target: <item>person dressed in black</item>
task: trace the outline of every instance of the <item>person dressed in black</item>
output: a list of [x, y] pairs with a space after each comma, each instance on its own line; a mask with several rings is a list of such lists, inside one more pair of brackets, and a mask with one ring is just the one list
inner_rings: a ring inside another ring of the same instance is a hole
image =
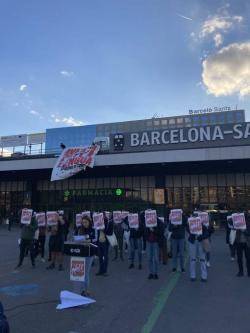
[[113, 225], [113, 220], [111, 219], [104, 218], [105, 229], [101, 230], [98, 230], [97, 237], [98, 254], [99, 260], [99, 271], [95, 274], [98, 276], [107, 276], [108, 263], [109, 255], [109, 242], [106, 236], [110, 236], [112, 235], [114, 230]]
[[10, 332], [9, 325], [7, 319], [7, 318], [4, 313], [4, 309], [2, 304], [0, 301], [0, 333], [8, 333]]
[[245, 214], [246, 224], [246, 229], [244, 230], [237, 230], [236, 233], [236, 237], [235, 241], [236, 245], [236, 251], [237, 255], [238, 267], [239, 270], [237, 276], [241, 278], [244, 274], [243, 258], [243, 254], [244, 252], [246, 262], [246, 266], [248, 277], [250, 277], [250, 215], [247, 211]]
[[51, 253], [51, 259], [52, 263], [46, 268], [49, 270], [56, 268], [55, 267], [57, 261], [59, 265], [58, 269], [61, 271], [63, 270], [63, 257], [64, 241], [65, 237], [64, 226], [65, 223], [63, 217], [59, 215], [59, 218], [56, 225], [51, 227], [50, 226], [51, 237], [50, 235], [49, 245]]
[[21, 232], [20, 251], [19, 262], [16, 268], [17, 268], [21, 267], [27, 250], [28, 252], [29, 250], [32, 266], [33, 267], [35, 267], [35, 256], [33, 244], [33, 241], [35, 233], [38, 227], [37, 223], [35, 218], [33, 214], [30, 224], [22, 224], [21, 227], [22, 228]]

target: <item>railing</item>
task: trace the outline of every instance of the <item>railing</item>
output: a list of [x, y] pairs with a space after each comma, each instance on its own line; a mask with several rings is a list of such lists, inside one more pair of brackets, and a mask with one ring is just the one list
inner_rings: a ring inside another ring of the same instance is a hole
[[[0, 149], [0, 161], [7, 160], [13, 160], [41, 158], [54, 158], [59, 157], [62, 151], [63, 150], [59, 147], [51, 149], [46, 149], [45, 147], [41, 147], [38, 149], [25, 149], [13, 151], [5, 151], [7, 150], [1, 151]], [[100, 155], [109, 153], [110, 152], [106, 150], [104, 151], [100, 150], [98, 153]]]

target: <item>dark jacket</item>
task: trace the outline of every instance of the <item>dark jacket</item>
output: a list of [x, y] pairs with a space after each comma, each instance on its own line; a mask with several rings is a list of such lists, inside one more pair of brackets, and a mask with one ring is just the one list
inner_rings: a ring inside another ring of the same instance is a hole
[[2, 303], [0, 301], [0, 333], [7, 333], [11, 332], [9, 330], [9, 326], [6, 316], [4, 315], [4, 311]]
[[149, 242], [151, 242], [151, 237], [153, 234], [153, 238], [154, 236], [156, 242], [158, 243], [159, 247], [162, 247], [164, 242], [164, 231], [165, 227], [161, 220], [157, 218], [157, 226], [152, 228], [150, 228], [146, 227], [145, 222], [145, 218], [144, 214], [141, 218], [143, 224], [144, 232], [145, 239]]
[[188, 240], [190, 243], [194, 243], [196, 239], [197, 240], [200, 242], [205, 239], [209, 238], [209, 234], [208, 229], [206, 226], [202, 225], [202, 235], [195, 235], [190, 233], [189, 226], [187, 222], [187, 230], [189, 234]]
[[89, 240], [92, 242], [94, 242], [96, 240], [96, 236], [95, 229], [91, 226], [88, 228], [81, 227], [77, 228], [77, 229], [75, 233], [77, 235], [82, 235], [86, 236], [87, 235], [89, 236]]
[[235, 243], [237, 244], [242, 243], [247, 243], [247, 246], [250, 247], [250, 216], [249, 214], [245, 214], [246, 224], [246, 230], [237, 230], [236, 233]]
[[37, 222], [35, 218], [36, 217], [32, 217], [31, 222], [29, 225], [22, 225], [21, 238], [21, 239], [26, 240], [33, 240], [35, 233], [38, 227]]
[[[113, 234], [114, 230], [114, 226], [113, 219], [109, 219], [108, 221], [106, 217], [104, 220], [105, 228], [106, 229], [102, 230], [104, 232], [105, 236], [111, 236]], [[99, 229], [97, 235], [97, 239], [99, 242], [100, 231]]]
[[126, 231], [130, 231], [130, 239], [138, 239], [143, 237], [144, 228], [143, 227], [143, 223], [141, 219], [139, 217], [139, 227], [138, 229], [132, 228], [129, 227], [128, 217], [127, 217], [123, 220], [124, 226], [125, 224], [125, 229]]
[[180, 225], [175, 225], [170, 222], [172, 221], [169, 221], [169, 226], [168, 228], [169, 232], [172, 232], [171, 238], [174, 239], [185, 239], [185, 234], [187, 223], [187, 217], [184, 215], [183, 214], [182, 220], [182, 224]]

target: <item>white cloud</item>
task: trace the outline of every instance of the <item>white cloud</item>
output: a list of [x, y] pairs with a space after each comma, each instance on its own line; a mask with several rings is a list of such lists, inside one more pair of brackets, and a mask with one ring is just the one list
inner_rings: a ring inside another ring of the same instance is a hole
[[79, 126], [84, 125], [84, 122], [83, 122], [79, 120], [74, 119], [72, 116], [67, 117], [63, 117], [53, 114], [51, 114], [51, 117], [55, 123], [60, 123], [65, 124], [71, 126]]
[[215, 43], [215, 46], [218, 47], [223, 43], [223, 37], [220, 33], [216, 33], [218, 34], [215, 34], [213, 38]]
[[38, 112], [34, 110], [30, 110], [30, 112], [29, 113], [33, 115], [39, 116], [40, 115], [39, 112]]
[[24, 91], [27, 90], [28, 86], [25, 84], [21, 84], [23, 85], [20, 85], [19, 89], [20, 91]]
[[243, 21], [243, 17], [238, 15], [230, 15], [229, 10], [230, 5], [227, 5], [218, 9], [215, 15], [211, 15], [207, 17], [207, 18], [202, 24], [198, 33], [191, 33], [191, 37], [195, 40], [202, 40], [206, 39], [210, 37], [214, 40], [216, 48], [222, 44], [224, 39], [223, 36], [230, 31], [239, 27]]
[[63, 70], [59, 73], [64, 77], [72, 77], [74, 74], [74, 72], [65, 70]]
[[227, 96], [235, 94], [242, 96], [250, 95], [250, 42], [243, 43], [234, 43], [227, 46], [218, 51], [216, 54], [208, 56], [202, 63], [203, 67], [202, 78], [204, 86], [206, 87], [207, 93], [217, 96]]

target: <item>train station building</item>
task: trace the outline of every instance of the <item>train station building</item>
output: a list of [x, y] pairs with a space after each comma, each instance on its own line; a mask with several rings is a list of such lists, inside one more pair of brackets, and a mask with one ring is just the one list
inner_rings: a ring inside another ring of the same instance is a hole
[[[63, 209], [70, 215], [85, 210], [97, 211], [123, 209], [136, 212], [148, 208], [156, 208], [162, 215], [172, 208], [182, 208], [187, 211], [192, 210], [196, 205], [208, 209], [224, 209], [233, 210], [250, 209], [250, 123], [246, 122], [244, 109], [184, 116], [159, 118], [120, 123], [92, 125], [67, 128], [48, 129], [40, 139], [32, 141], [32, 135], [27, 135], [26, 143], [22, 136], [22, 145], [27, 153], [21, 153], [18, 144], [18, 136], [0, 138], [2, 150], [10, 149], [10, 141], [15, 149], [11, 156], [2, 156], [0, 160], [0, 215], [3, 216], [12, 211], [17, 214], [23, 207], [31, 207], [36, 211]], [[89, 168], [73, 177], [68, 179], [52, 182], [50, 180], [52, 169], [56, 162], [60, 149], [60, 144], [64, 143], [67, 147], [91, 144], [96, 137], [109, 137], [108, 146], [96, 156], [93, 169]], [[32, 142], [40, 147], [40, 151], [32, 152]]]

